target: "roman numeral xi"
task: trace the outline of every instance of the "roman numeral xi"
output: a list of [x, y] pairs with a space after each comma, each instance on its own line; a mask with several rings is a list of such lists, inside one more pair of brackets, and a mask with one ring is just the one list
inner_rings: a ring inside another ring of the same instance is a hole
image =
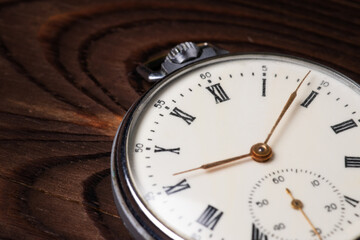
[[194, 117], [187, 113], [183, 111], [176, 107], [175, 107], [171, 113], [170, 111], [170, 115], [177, 117], [183, 120], [189, 125], [197, 118], [195, 117]]
[[208, 87], [205, 88], [212, 94], [215, 99], [216, 104], [230, 100], [230, 99], [224, 90], [219, 83], [212, 85]]

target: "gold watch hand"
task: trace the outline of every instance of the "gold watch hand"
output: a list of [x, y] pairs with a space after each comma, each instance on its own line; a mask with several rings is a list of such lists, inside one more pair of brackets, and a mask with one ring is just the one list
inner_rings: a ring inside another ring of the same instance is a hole
[[197, 170], [204, 169], [204, 170], [216, 167], [222, 165], [230, 163], [247, 157], [251, 157], [254, 160], [258, 162], [263, 162], [267, 161], [271, 158], [272, 154], [272, 150], [271, 147], [266, 144], [260, 143], [253, 145], [249, 153], [242, 155], [226, 159], [213, 162], [206, 164], [204, 164], [199, 167], [194, 168], [179, 172], [173, 174], [174, 176], [177, 175]]
[[223, 160], [218, 161], [206, 164], [201, 165], [200, 167], [194, 168], [179, 172], [173, 174], [174, 176], [177, 175], [193, 171], [201, 169], [208, 169], [225, 164], [238, 160], [251, 156], [251, 154], [249, 153], [247, 154], [241, 155], [236, 157], [230, 158]]
[[306, 220], [310, 225], [315, 234], [319, 237], [319, 240], [322, 240], [322, 238], [317, 230], [308, 217], [305, 213], [303, 209], [303, 204], [299, 199], [295, 199], [291, 192], [288, 188], [286, 188], [286, 192], [289, 194], [292, 199], [292, 200], [291, 204], [293, 208], [300, 211]]
[[266, 144], [267, 144], [274, 131], [279, 123], [290, 106], [296, 97], [297, 96], [297, 92], [300, 87], [304, 81], [308, 76], [310, 74], [311, 70], [309, 70], [309, 71], [302, 80], [299, 84], [295, 90], [290, 96], [282, 110], [274, 125], [271, 130], [266, 139], [264, 142]]
[[309, 71], [302, 80], [299, 84], [295, 90], [290, 96], [275, 123], [267, 137], [264, 143], [257, 143], [251, 147], [250, 153], [235, 157], [206, 164], [204, 164], [199, 167], [194, 168], [179, 172], [173, 174], [174, 176], [177, 175], [201, 169], [209, 169], [215, 167], [233, 162], [251, 156], [252, 159], [258, 162], [265, 162], [269, 160], [272, 156], [272, 151], [271, 147], [267, 145], [267, 143], [272, 135], [277, 126], [297, 95], [298, 90], [311, 71]]

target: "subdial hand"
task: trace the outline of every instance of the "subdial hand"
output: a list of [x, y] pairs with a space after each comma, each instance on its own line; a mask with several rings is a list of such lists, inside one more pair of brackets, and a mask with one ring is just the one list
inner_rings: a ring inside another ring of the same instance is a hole
[[286, 188], [286, 192], [289, 194], [292, 199], [291, 205], [295, 210], [299, 210], [302, 214], [306, 220], [310, 225], [315, 234], [319, 237], [319, 240], [322, 240], [322, 238], [317, 230], [308, 217], [305, 213], [303, 209], [303, 204], [299, 199], [295, 199], [291, 192], [288, 188]]
[[311, 70], [305, 75], [305, 76], [299, 84], [293, 93], [291, 94], [282, 110], [276, 121], [266, 139], [264, 142], [266, 144], [267, 144], [270, 138], [281, 120], [293, 102], [297, 95], [297, 92], [300, 87], [304, 81], [308, 76], [310, 74]]

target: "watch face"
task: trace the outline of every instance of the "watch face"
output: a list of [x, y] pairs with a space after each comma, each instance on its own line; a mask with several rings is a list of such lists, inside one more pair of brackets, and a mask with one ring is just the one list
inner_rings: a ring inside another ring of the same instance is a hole
[[115, 197], [122, 217], [138, 238], [203, 239], [227, 240], [234, 239], [281, 239], [285, 240], [306, 239], [355, 239], [360, 233], [360, 88], [354, 82], [331, 70], [309, 62], [281, 56], [263, 55], [233, 55], [213, 59], [190, 66], [156, 85], [133, 107], [122, 124], [114, 143], [112, 168]]

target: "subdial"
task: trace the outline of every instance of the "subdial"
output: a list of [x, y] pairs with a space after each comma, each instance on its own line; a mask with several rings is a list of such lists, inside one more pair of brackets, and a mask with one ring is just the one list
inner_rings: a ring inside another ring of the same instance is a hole
[[342, 225], [344, 221], [345, 209], [343, 196], [333, 183], [322, 175], [309, 170], [297, 169], [284, 169], [271, 172], [256, 182], [251, 191], [249, 199], [249, 207], [251, 215], [256, 225], [263, 233], [272, 238], [281, 240], [308, 239], [328, 239], [335, 235], [343, 230]]

